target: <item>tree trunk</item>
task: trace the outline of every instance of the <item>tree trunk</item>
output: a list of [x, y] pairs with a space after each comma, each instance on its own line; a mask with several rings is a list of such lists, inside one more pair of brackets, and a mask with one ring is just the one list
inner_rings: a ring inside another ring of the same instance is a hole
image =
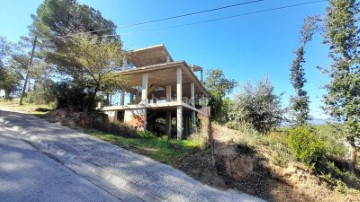
[[26, 75], [25, 79], [24, 84], [20, 97], [19, 105], [20, 105], [24, 104], [22, 102], [25, 95], [25, 90], [26, 92], [27, 84], [29, 75], [29, 71], [28, 69]]
[[345, 143], [345, 145], [348, 149], [347, 157], [346, 159], [350, 170], [353, 171], [354, 171], [356, 164], [356, 149], [354, 145], [348, 140], [345, 140], [344, 145]]
[[100, 86], [100, 85], [101, 84], [97, 83], [93, 94], [90, 99], [87, 107], [86, 111], [88, 111], [88, 112], [92, 110], [92, 106], [94, 102], [97, 92]]
[[110, 97], [109, 93], [106, 93], [106, 102], [107, 106], [110, 106]]
[[35, 36], [32, 49], [30, 61], [28, 65], [27, 66], [27, 71], [25, 79], [23, 88], [21, 94], [20, 98], [19, 105], [22, 105], [23, 97], [24, 97], [27, 84], [29, 77], [30, 70], [30, 66], [32, 65], [34, 54], [35, 49], [37, 40], [37, 36]]
[[4, 90], [5, 93], [4, 98], [5, 100], [9, 100], [10, 98], [10, 91], [5, 89]]

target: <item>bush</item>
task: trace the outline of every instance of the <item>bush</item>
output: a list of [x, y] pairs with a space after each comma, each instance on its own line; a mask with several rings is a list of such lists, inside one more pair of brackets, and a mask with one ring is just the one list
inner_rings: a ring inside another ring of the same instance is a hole
[[84, 89], [85, 88], [80, 85], [73, 85], [72, 83], [66, 82], [61, 82], [53, 85], [52, 90], [56, 98], [56, 102], [57, 108], [64, 108], [69, 109], [75, 111], [80, 111], [85, 109], [88, 102], [87, 94], [86, 94]]
[[136, 131], [137, 135], [137, 137], [147, 139], [157, 138], [156, 134], [152, 133], [154, 132], [148, 131]]
[[301, 126], [294, 128], [289, 131], [288, 144], [290, 150], [296, 159], [308, 165], [311, 165], [317, 162], [324, 152], [324, 142], [313, 134], [308, 127], [304, 127]]
[[260, 133], [266, 134], [270, 132], [274, 128], [280, 125], [284, 111], [281, 106], [281, 95], [279, 96], [274, 93], [274, 88], [268, 79], [265, 78], [259, 81], [255, 86], [250, 83], [248, 83], [242, 87], [242, 89], [238, 95], [235, 95], [234, 104], [232, 108], [229, 113], [229, 118], [231, 122], [238, 123], [243, 123], [245, 122], [250, 124]]

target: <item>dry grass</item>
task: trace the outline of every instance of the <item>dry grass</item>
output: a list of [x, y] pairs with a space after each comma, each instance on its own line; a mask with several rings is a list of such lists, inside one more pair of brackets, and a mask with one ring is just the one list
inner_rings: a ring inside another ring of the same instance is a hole
[[19, 105], [19, 99], [5, 100], [1, 98], [0, 99], [0, 109], [3, 110], [13, 111], [21, 113], [31, 114], [40, 116], [45, 114], [53, 109], [55, 107], [48, 105], [41, 105], [31, 104], [23, 102], [23, 105]]

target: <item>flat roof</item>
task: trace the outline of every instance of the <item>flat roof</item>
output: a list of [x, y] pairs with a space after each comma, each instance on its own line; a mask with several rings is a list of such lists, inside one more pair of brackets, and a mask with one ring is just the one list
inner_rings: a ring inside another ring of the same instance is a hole
[[132, 64], [137, 67], [141, 67], [158, 64], [169, 62], [173, 62], [173, 60], [171, 56], [163, 43], [158, 45], [156, 45], [138, 49], [133, 50], [129, 52], [129, 59]]

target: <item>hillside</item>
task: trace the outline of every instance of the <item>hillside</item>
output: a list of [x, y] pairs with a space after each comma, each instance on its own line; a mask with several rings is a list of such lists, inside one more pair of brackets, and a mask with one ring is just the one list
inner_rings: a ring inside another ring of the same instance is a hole
[[[266, 136], [260, 135], [255, 131], [245, 126], [240, 131], [229, 129], [223, 126], [213, 124], [214, 144], [214, 156], [212, 156], [210, 147], [203, 147], [191, 139], [182, 141], [170, 140], [149, 135], [141, 137], [124, 137], [81, 128], [76, 124], [80, 117], [78, 113], [69, 114], [60, 110], [54, 110], [49, 113], [40, 116], [52, 122], [59, 122], [125, 148], [150, 157], [178, 168], [194, 178], [208, 185], [221, 189], [234, 189], [254, 195], [270, 201], [357, 201], [360, 197], [360, 177], [359, 166], [354, 174], [346, 170], [339, 156], [333, 167], [325, 167], [330, 170], [336, 168], [341, 177], [335, 178], [325, 173], [321, 175], [313, 169], [294, 160], [286, 145], [287, 131], [281, 131], [273, 132]], [[330, 153], [327, 155], [334, 158], [343, 153], [341, 134], [337, 133], [335, 129], [327, 125], [316, 126], [319, 136], [323, 135]], [[39, 114], [46, 106], [39, 107], [30, 105], [20, 106], [9, 103], [1, 103], [1, 108], [6, 110], [19, 111], [35, 114]]]
[[[356, 175], [344, 171], [342, 180], [337, 180], [319, 175], [312, 169], [292, 159], [291, 155], [284, 145], [286, 133], [272, 133], [268, 136], [259, 136], [253, 131], [236, 131], [215, 124], [214, 129], [214, 134], [215, 168], [211, 168], [211, 154], [210, 149], [195, 152], [187, 155], [177, 161], [174, 166], [184, 171], [193, 177], [207, 184], [223, 189], [234, 189], [258, 196], [270, 201], [358, 201], [360, 197], [360, 174], [358, 169]], [[335, 185], [328, 182], [332, 180], [335, 181]]]

